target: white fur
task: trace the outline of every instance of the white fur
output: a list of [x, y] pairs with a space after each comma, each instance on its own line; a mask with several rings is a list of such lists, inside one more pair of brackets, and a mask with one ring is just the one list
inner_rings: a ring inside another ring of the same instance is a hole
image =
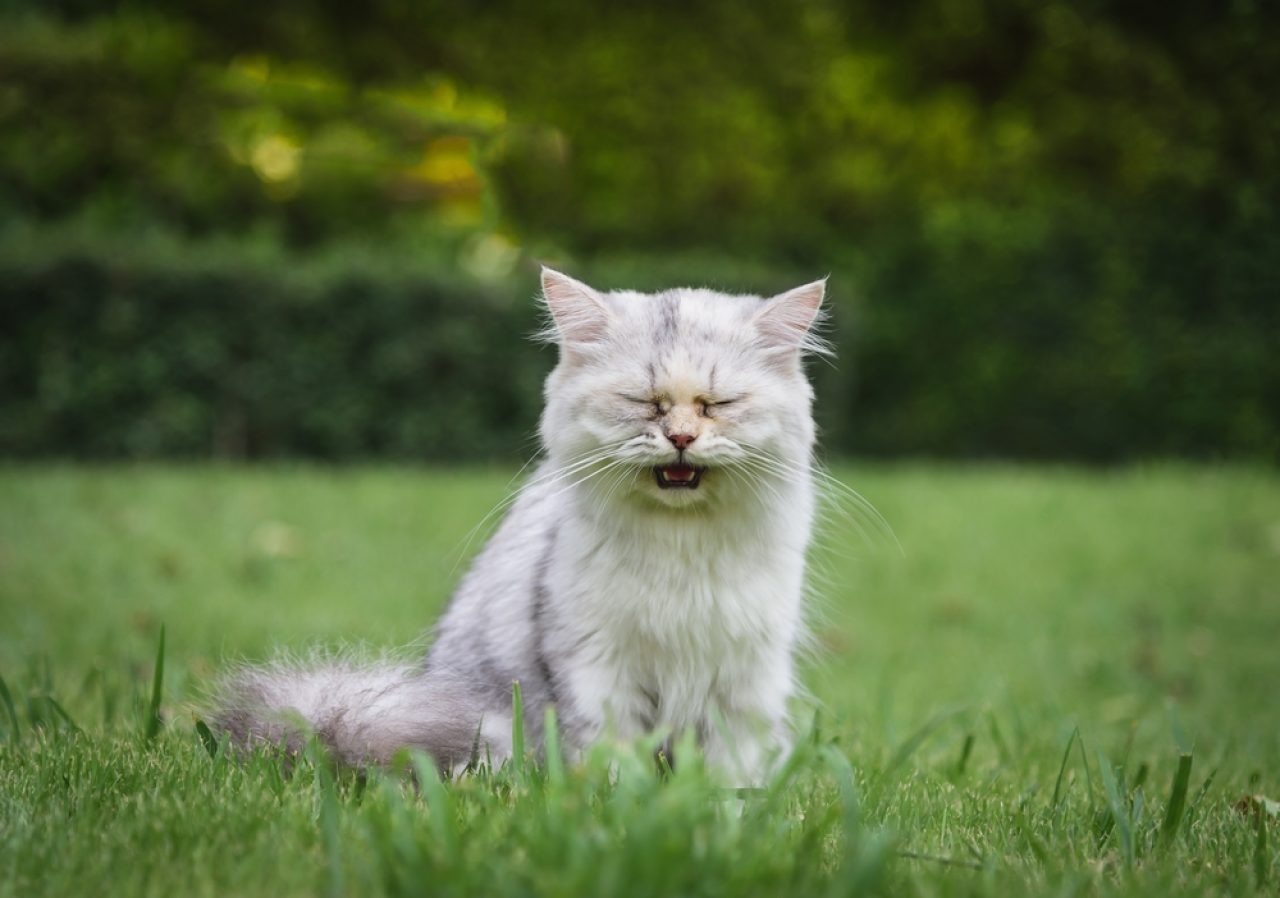
[[[546, 458], [462, 583], [442, 619], [425, 669], [413, 674], [394, 671], [375, 695], [356, 689], [359, 679], [304, 672], [293, 677], [263, 674], [251, 694], [270, 693], [269, 707], [313, 712], [349, 704], [344, 721], [357, 721], [363, 742], [340, 746], [343, 756], [382, 761], [397, 743], [422, 746], [447, 763], [457, 763], [466, 733], [475, 733], [491, 758], [510, 753], [510, 681], [524, 686], [528, 731], [535, 742], [541, 735], [542, 704], [555, 703], [568, 747], [579, 750], [608, 732], [627, 738], [650, 732], [695, 731], [710, 760], [739, 784], [760, 779], [769, 758], [787, 746], [787, 703], [794, 690], [793, 657], [801, 635], [806, 557], [814, 513], [812, 391], [802, 371], [801, 353], [822, 349], [810, 330], [822, 301], [823, 281], [768, 299], [684, 288], [651, 295], [628, 292], [605, 293], [546, 269], [542, 284], [561, 361], [548, 379], [540, 430]], [[681, 458], [672, 434], [691, 440], [681, 461], [704, 468], [697, 489], [660, 489], [654, 471]], [[446, 707], [453, 725], [443, 745], [428, 731], [380, 730], [378, 720], [438, 720]], [[248, 715], [250, 735], [273, 732]]]
[[[811, 390], [801, 371], [800, 352], [820, 301], [822, 282], [786, 294], [781, 304], [699, 290], [673, 290], [659, 298], [633, 293], [603, 294], [549, 271], [543, 279], [562, 350], [562, 362], [548, 379], [541, 431], [548, 458], [502, 528], [455, 600], [450, 616], [488, 619], [495, 644], [514, 643], [527, 618], [519, 589], [540, 547], [527, 536], [559, 527], [546, 581], [558, 618], [544, 648], [563, 670], [562, 716], [571, 716], [582, 744], [611, 726], [620, 736], [635, 736], [652, 727], [698, 730], [712, 759], [733, 770], [737, 779], [756, 778], [768, 753], [784, 747], [787, 700], [793, 691], [793, 655], [801, 628], [805, 558], [813, 517]], [[665, 421], [698, 431], [687, 459], [709, 467], [697, 491], [662, 491], [654, 483], [651, 466], [675, 461], [677, 452], [662, 433]], [[663, 303], [678, 316], [675, 334], [666, 346], [653, 318]], [[647, 421], [649, 410], [633, 400], [655, 392], [672, 403], [661, 420]], [[695, 406], [698, 398], [737, 400], [707, 418]], [[583, 455], [618, 443], [595, 463], [573, 467]], [[760, 321], [784, 322], [763, 334]]]

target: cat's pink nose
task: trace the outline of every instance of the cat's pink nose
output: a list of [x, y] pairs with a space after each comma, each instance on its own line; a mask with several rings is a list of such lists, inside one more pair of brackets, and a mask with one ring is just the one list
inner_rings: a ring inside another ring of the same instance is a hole
[[683, 451], [696, 439], [696, 435], [691, 433], [667, 433], [666, 436], [678, 450]]

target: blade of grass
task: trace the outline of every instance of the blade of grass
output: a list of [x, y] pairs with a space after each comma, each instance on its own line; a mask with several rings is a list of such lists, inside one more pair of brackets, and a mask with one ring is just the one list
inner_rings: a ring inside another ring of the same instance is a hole
[[547, 778], [552, 787], [562, 786], [565, 780], [564, 758], [561, 753], [557, 718], [554, 706], [549, 704], [545, 708], [544, 716], [543, 741]]
[[1258, 808], [1256, 814], [1257, 834], [1254, 853], [1254, 870], [1257, 888], [1261, 890], [1267, 885], [1270, 861], [1267, 843], [1268, 815], [1263, 808]]
[[513, 681], [512, 688], [512, 742], [511, 759], [512, 771], [518, 778], [522, 778], [525, 771], [525, 746], [523, 705], [520, 681]]
[[195, 731], [199, 737], [205, 749], [212, 758], [216, 759], [218, 748], [218, 741], [209, 728], [202, 720], [197, 720], [195, 724]]
[[443, 857], [451, 858], [456, 856], [458, 839], [454, 810], [450, 795], [443, 782], [435, 765], [429, 756], [421, 752], [413, 752], [412, 761], [419, 787], [427, 804], [429, 824], [435, 841]]
[[340, 811], [332, 759], [317, 737], [312, 736], [308, 741], [304, 754], [311, 763], [320, 795], [319, 819], [325, 855], [328, 862], [329, 874], [329, 893], [332, 898], [341, 898], [345, 893], [342, 847], [342, 838], [340, 830]]
[[1099, 749], [1098, 758], [1105, 792], [1115, 826], [1115, 830], [1119, 833], [1121, 851], [1127, 867], [1131, 867], [1134, 859], [1133, 837], [1129, 813], [1119, 789], [1113, 767], [1103, 752]]
[[1144, 785], [1150, 772], [1149, 763], [1143, 762], [1139, 764], [1138, 769], [1134, 775], [1132, 783], [1128, 786], [1131, 792], [1138, 790]]
[[48, 705], [40, 695], [27, 695], [25, 699], [25, 718], [29, 727], [34, 731], [46, 727], [51, 723]]
[[1161, 828], [1161, 842], [1166, 846], [1172, 843], [1178, 832], [1185, 809], [1193, 758], [1192, 753], [1184, 753], [1179, 755], [1179, 761], [1165, 815]]
[[1094, 807], [1095, 799], [1094, 788], [1087, 753], [1082, 735], [1077, 732], [1077, 738], [1076, 743], [1084, 770], [1086, 781], [1086, 788], [1091, 809]]
[[161, 624], [152, 687], [152, 692], [145, 723], [144, 734], [146, 741], [153, 741], [159, 733], [163, 724], [160, 712], [160, 707], [163, 685], [165, 649], [165, 626]]
[[[1146, 811], [1145, 794], [1141, 787], [1136, 787], [1132, 793], [1130, 817], [1130, 828], [1133, 833], [1140, 834], [1148, 830], [1144, 826], [1144, 816]], [[1135, 838], [1134, 843], [1135, 857], [1140, 857], [1143, 851], [1143, 841]]]
[[1211, 787], [1220, 768], [1215, 767], [1208, 775], [1192, 800], [1188, 806], [1188, 810], [1193, 810], [1197, 808], [1204, 799]]
[[853, 769], [847, 758], [831, 745], [820, 747], [819, 755], [834, 778], [842, 798], [845, 846], [842, 860], [830, 884], [832, 895], [864, 894], [878, 890], [889, 860], [896, 848], [893, 836], [882, 830], [869, 831], [863, 824]]
[[820, 747], [818, 755], [833, 775], [841, 795], [846, 819], [846, 825], [851, 825], [855, 830], [860, 824], [860, 804], [856, 788], [853, 769], [847, 758], [832, 745], [825, 745]]
[[10, 723], [10, 741], [17, 743], [21, 737], [21, 732], [17, 712], [10, 692], [4, 679], [0, 676], [0, 700], [3, 704]]
[[987, 715], [989, 731], [996, 746], [1002, 764], [1009, 764], [1011, 757], [1011, 753], [998, 721], [993, 711], [988, 710]]
[[1047, 866], [1050, 862], [1051, 854], [1044, 842], [1034, 831], [1030, 821], [1026, 815], [1025, 804], [1019, 803], [1017, 816], [1020, 827], [1034, 855], [1043, 866]]
[[51, 696], [45, 696], [45, 700], [47, 704], [66, 725], [74, 732], [79, 734], [84, 732], [72, 719], [63, 707]]
[[1056, 809], [1059, 804], [1062, 793], [1062, 786], [1071, 750], [1075, 742], [1079, 737], [1079, 727], [1076, 726], [1070, 735], [1063, 753], [1059, 771], [1056, 779], [1051, 802], [1051, 807]]
[[970, 731], [966, 736], [962, 746], [960, 757], [957, 764], [956, 773], [957, 778], [963, 776], [972, 752], [975, 742], [975, 735]]

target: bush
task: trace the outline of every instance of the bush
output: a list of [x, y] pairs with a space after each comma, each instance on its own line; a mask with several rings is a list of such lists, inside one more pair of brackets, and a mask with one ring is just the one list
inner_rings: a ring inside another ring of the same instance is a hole
[[[135, 242], [35, 231], [0, 241], [0, 449], [5, 456], [139, 457], [511, 459], [528, 452], [541, 403], [540, 384], [555, 355], [528, 340], [537, 325], [535, 266], [496, 284], [461, 278], [443, 258], [340, 244], [303, 258], [254, 244]], [[1208, 234], [1189, 231], [1175, 209], [1163, 216], [1066, 206], [1047, 216], [1042, 210], [952, 203], [920, 221], [888, 225], [855, 255], [832, 250], [831, 291], [836, 362], [812, 364], [824, 447], [831, 453], [1110, 461], [1155, 456], [1280, 458], [1280, 367], [1276, 354], [1275, 274], [1258, 260], [1280, 257], [1280, 229], [1263, 221]], [[653, 289], [690, 282], [732, 291], [773, 292], [825, 274], [708, 254], [598, 257], [567, 269], [602, 288]]]
[[0, 452], [12, 456], [51, 454], [85, 458], [188, 456], [342, 458], [364, 456], [466, 460], [510, 450], [526, 439], [537, 418], [541, 379], [553, 358], [524, 339], [536, 326], [536, 310], [528, 297], [408, 270], [388, 270], [369, 257], [339, 257], [311, 263], [224, 247], [214, 252], [175, 245], [124, 253], [109, 244], [86, 242], [21, 253], [11, 242], [0, 260], [0, 328], [4, 345], [0, 387], [6, 413], [0, 421]]

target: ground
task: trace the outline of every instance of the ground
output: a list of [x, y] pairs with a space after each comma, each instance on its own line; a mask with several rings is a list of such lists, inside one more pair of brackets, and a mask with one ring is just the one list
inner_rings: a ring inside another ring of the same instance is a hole
[[[717, 792], [693, 764], [662, 782], [641, 748], [608, 747], [581, 768], [510, 768], [443, 785], [428, 770], [356, 780], [309, 759], [287, 771], [271, 757], [235, 764], [198, 736], [192, 705], [201, 688], [234, 659], [346, 643], [377, 650], [419, 640], [484, 535], [470, 532], [509, 489], [512, 471], [409, 468], [7, 466], [0, 476], [0, 895], [115, 894], [253, 895], [360, 894], [608, 895], [885, 894], [1249, 894], [1278, 880], [1276, 807], [1247, 796], [1280, 797], [1280, 650], [1280, 476], [1267, 469], [1157, 465], [1112, 470], [849, 464], [833, 472], [872, 501], [894, 527], [896, 544], [847, 503], [831, 512], [815, 557], [814, 648], [804, 676], [813, 698], [799, 709], [804, 739], [795, 760], [771, 789], [737, 798]], [[158, 727], [147, 737], [160, 627], [166, 632]]]

